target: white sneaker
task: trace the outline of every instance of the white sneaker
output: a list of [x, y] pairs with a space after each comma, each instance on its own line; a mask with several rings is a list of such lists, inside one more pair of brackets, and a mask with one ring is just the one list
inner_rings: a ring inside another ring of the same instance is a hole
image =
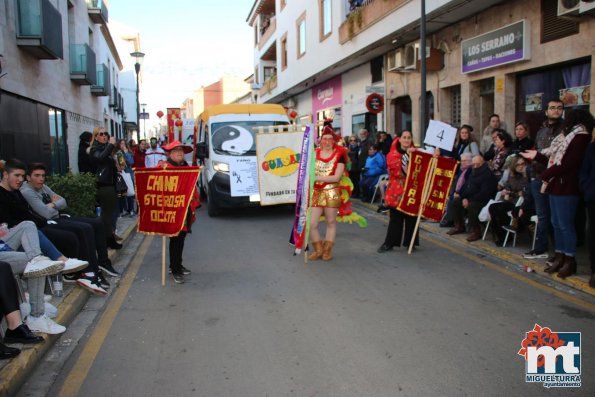
[[64, 267], [64, 263], [60, 261], [54, 261], [45, 256], [40, 255], [30, 260], [23, 273], [23, 278], [30, 278], [41, 277], [55, 274], [61, 271]]
[[37, 317], [32, 316], [28, 316], [26, 322], [28, 326], [32, 332], [38, 332], [50, 334], [61, 334], [67, 329], [63, 326], [56, 323], [44, 314], [44, 315]]
[[102, 296], [107, 295], [107, 291], [101, 287], [100, 283], [97, 279], [97, 276], [93, 273], [85, 273], [80, 276], [76, 281], [78, 285], [97, 295]]
[[62, 273], [65, 274], [73, 273], [83, 269], [89, 265], [88, 261], [81, 260], [74, 258], [69, 258], [65, 263], [63, 270], [62, 268]]
[[[44, 294], [44, 302], [49, 302], [52, 300], [53, 296], [51, 295]], [[29, 296], [29, 292], [25, 292], [25, 301], [28, 302], [30, 301]], [[26, 315], [22, 315], [23, 318], [27, 316]]]
[[44, 305], [45, 311], [45, 315], [51, 319], [55, 318], [56, 317], [58, 313], [58, 309], [53, 305], [51, 303], [45, 302]]

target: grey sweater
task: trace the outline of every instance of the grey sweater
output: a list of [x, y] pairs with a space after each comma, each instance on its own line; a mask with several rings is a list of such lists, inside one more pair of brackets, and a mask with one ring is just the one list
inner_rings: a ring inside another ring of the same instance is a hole
[[59, 200], [54, 201], [55, 208], [48, 207], [46, 203], [44, 203], [44, 194], [49, 199], [50, 203], [52, 197], [57, 194], [51, 190], [45, 183], [40, 190], [35, 189], [25, 181], [20, 189], [21, 193], [32, 208], [34, 212], [48, 220], [51, 219], [55, 219], [59, 217], [59, 211], [64, 210], [67, 206], [66, 200], [60, 196]]

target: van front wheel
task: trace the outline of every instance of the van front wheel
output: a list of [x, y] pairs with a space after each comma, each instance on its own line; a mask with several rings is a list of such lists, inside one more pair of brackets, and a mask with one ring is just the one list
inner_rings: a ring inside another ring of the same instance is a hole
[[219, 215], [219, 209], [216, 205], [215, 203], [215, 199], [211, 195], [209, 190], [207, 190], [207, 210], [209, 217], [215, 217]]

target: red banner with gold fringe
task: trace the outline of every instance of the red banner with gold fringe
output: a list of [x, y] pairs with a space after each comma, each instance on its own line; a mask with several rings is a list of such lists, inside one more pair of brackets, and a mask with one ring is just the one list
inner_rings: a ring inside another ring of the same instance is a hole
[[431, 162], [433, 155], [419, 150], [416, 150], [410, 154], [407, 174], [403, 194], [397, 208], [397, 210], [409, 215], [418, 216], [420, 205], [422, 205], [424, 185], [425, 185], [429, 174]]
[[135, 170], [135, 186], [139, 209], [137, 230], [142, 233], [167, 236], [177, 236], [182, 229], [200, 172], [200, 167], [164, 168], [139, 168]]
[[453, 159], [442, 157], [438, 157], [435, 169], [434, 170], [430, 184], [430, 188], [427, 201], [426, 200], [422, 216], [425, 218], [437, 221], [441, 220], [445, 209], [446, 203], [454, 177], [458, 162]]

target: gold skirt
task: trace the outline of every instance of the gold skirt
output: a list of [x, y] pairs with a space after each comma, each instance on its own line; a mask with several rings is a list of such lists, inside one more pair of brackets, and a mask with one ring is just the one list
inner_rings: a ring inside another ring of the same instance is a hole
[[312, 207], [316, 207], [339, 208], [341, 205], [341, 190], [338, 186], [338, 184], [331, 184], [322, 189], [318, 189], [314, 188], [312, 198]]

